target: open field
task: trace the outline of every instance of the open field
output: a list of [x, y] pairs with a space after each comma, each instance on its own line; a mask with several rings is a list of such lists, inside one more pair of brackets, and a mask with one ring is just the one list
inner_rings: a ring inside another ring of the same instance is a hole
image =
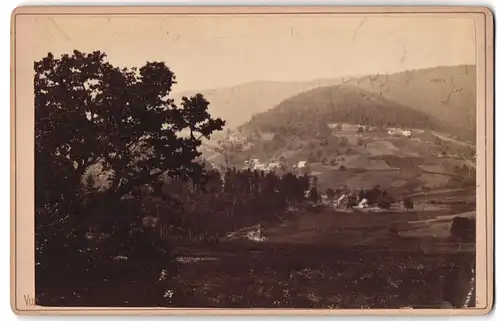
[[266, 245], [242, 249], [247, 255], [235, 255], [233, 250], [226, 256], [215, 253], [206, 253], [216, 256], [219, 260], [196, 263], [183, 270], [182, 282], [192, 289], [192, 297], [199, 298], [192, 306], [254, 307], [336, 308], [397, 308], [417, 305], [431, 307], [439, 307], [446, 301], [460, 307], [468, 290], [466, 285], [471, 275], [468, 269], [474, 261], [474, 254], [465, 252], [445, 254], [429, 254], [422, 251], [377, 250], [354, 247], [348, 249], [323, 245], [298, 245], [279, 246]]
[[[475, 260], [475, 244], [459, 244], [449, 241], [449, 229], [452, 217], [460, 214], [442, 216], [447, 210], [433, 211], [422, 214], [416, 212], [376, 213], [342, 213], [326, 211], [317, 213], [298, 214], [278, 226], [269, 227], [264, 230], [265, 241], [261, 243], [246, 242], [221, 244], [219, 248], [204, 252], [186, 251], [192, 255], [208, 256], [217, 259], [195, 264], [188, 267], [183, 278], [200, 298], [210, 298], [199, 304], [210, 306], [241, 307], [268, 307], [377, 308], [398, 308], [406, 306], [423, 307], [439, 307], [446, 302], [461, 307], [469, 289], [468, 283]], [[196, 281], [188, 281], [192, 276]]]

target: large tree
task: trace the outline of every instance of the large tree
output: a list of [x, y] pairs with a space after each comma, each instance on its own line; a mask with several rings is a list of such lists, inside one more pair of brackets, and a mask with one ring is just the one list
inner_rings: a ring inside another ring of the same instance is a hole
[[[132, 255], [140, 254], [135, 261], [143, 265], [165, 266], [160, 255], [155, 250], [165, 249], [165, 244], [155, 246], [157, 238], [146, 229], [133, 237], [131, 225], [141, 221], [141, 210], [137, 202], [126, 200], [123, 196], [137, 196], [136, 188], [146, 185], [155, 186], [157, 181], [166, 176], [196, 183], [206, 181], [206, 168], [197, 158], [201, 155], [197, 148], [216, 131], [222, 130], [225, 121], [212, 118], [208, 111], [209, 102], [200, 94], [182, 99], [178, 104], [168, 97], [175, 82], [175, 74], [162, 62], [146, 62], [143, 67], [130, 69], [113, 66], [102, 52], [83, 53], [75, 50], [72, 54], [65, 54], [58, 58], [50, 53], [39, 61], [34, 62], [35, 120], [35, 167], [37, 291], [41, 291], [38, 283], [44, 281], [47, 271], [53, 271], [60, 276], [89, 273], [91, 266], [89, 257], [108, 257], [124, 251]], [[95, 254], [87, 254], [85, 233], [95, 226], [111, 230], [109, 234], [115, 242], [105, 241]], [[90, 169], [102, 168], [107, 175], [107, 189], [98, 192], [91, 186], [93, 179], [84, 179]], [[155, 249], [148, 252], [146, 245]], [[129, 258], [128, 267], [134, 267]]]
[[[58, 58], [51, 54], [34, 63], [35, 117], [35, 183], [37, 240], [45, 244], [50, 233], [67, 238], [73, 229], [85, 230], [85, 221], [95, 213], [97, 204], [104, 208], [99, 212], [119, 219], [124, 231], [138, 213], [131, 213], [130, 206], [119, 200], [140, 185], [154, 184], [164, 174], [177, 179], [197, 181], [204, 176], [205, 168], [197, 159], [200, 154], [198, 148], [204, 139], [209, 139], [213, 131], [222, 130], [225, 121], [212, 118], [208, 112], [209, 103], [200, 93], [190, 98], [184, 96], [179, 105], [168, 97], [175, 82], [175, 74], [162, 62], [148, 62], [142, 67], [129, 69], [114, 66], [108, 62], [105, 54], [99, 51], [86, 54], [75, 50], [71, 55], [65, 54]], [[82, 189], [82, 179], [85, 173], [98, 163], [108, 175], [108, 189], [98, 202], [87, 203], [88, 190]]]
[[[86, 54], [75, 50], [72, 55], [64, 55], [57, 59], [51, 54], [34, 64], [36, 153], [37, 169], [37, 186], [37, 206], [49, 200], [47, 193], [63, 194], [71, 191], [62, 189], [61, 178], [64, 182], [70, 175], [76, 183], [89, 166], [100, 162], [112, 173], [109, 190], [118, 195], [124, 195], [137, 185], [151, 182], [165, 171], [170, 176], [194, 180], [202, 174], [203, 169], [199, 162], [194, 161], [200, 154], [197, 149], [201, 144], [203, 138], [209, 138], [214, 131], [223, 129], [224, 121], [212, 118], [207, 110], [209, 103], [200, 93], [190, 98], [184, 97], [178, 106], [169, 96], [176, 75], [162, 62], [149, 62], [139, 69], [131, 69], [116, 67], [107, 62], [105, 54], [98, 51]], [[67, 172], [65, 176], [53, 175], [63, 170]], [[179, 135], [182, 131], [187, 135]]]

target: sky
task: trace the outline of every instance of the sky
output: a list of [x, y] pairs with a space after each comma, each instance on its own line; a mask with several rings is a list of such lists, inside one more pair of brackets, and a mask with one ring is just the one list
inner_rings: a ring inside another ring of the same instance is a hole
[[112, 64], [122, 66], [142, 66], [148, 61], [165, 61], [176, 75], [178, 83], [174, 88], [174, 92], [224, 87], [255, 81], [295, 81], [390, 73], [404, 70], [446, 65], [475, 64], [475, 34], [473, 18], [460, 17], [400, 16], [335, 16], [331, 15], [225, 16], [158, 15], [154, 16], [30, 16], [22, 17], [24, 23], [29, 23], [32, 60], [39, 60], [50, 52], [56, 55], [72, 52], [74, 48], [84, 52], [99, 50], [105, 52]]

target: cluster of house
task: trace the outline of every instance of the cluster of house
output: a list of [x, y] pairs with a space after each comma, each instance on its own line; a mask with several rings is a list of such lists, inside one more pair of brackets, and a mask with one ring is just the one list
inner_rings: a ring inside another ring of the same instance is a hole
[[293, 165], [293, 169], [298, 169], [298, 170], [306, 168], [307, 164], [307, 161], [299, 161], [298, 163]]
[[[369, 126], [365, 125], [357, 124], [332, 123], [329, 123], [328, 126], [331, 130], [337, 130], [347, 132], [367, 132], [372, 130], [373, 128]], [[412, 131], [410, 130], [406, 130], [399, 128], [389, 128], [388, 130], [388, 134], [392, 136], [400, 136], [411, 137], [412, 135]]]
[[336, 123], [330, 123], [327, 125], [329, 129], [333, 130], [337, 130], [347, 132], [351, 132], [368, 131], [372, 128], [368, 127], [370, 126], [358, 124], [337, 123]]
[[[381, 212], [379, 211], [385, 211], [376, 204], [370, 204], [368, 199], [364, 197], [360, 197], [361, 194], [354, 191], [347, 190], [340, 193], [336, 193], [336, 196], [330, 196], [324, 192], [320, 193], [318, 201], [313, 205], [321, 205], [330, 207], [335, 208], [341, 210], [346, 210], [350, 209], [354, 211]], [[305, 191], [305, 198], [309, 198], [310, 190]]]
[[279, 169], [281, 167], [281, 163], [276, 161], [268, 162], [261, 162], [260, 159], [256, 158], [252, 158], [252, 159], [245, 161], [245, 167], [251, 170], [258, 170], [266, 172], [268, 172]]
[[378, 206], [374, 205], [370, 205], [367, 198], [361, 198], [357, 196], [353, 193], [347, 192], [341, 194], [338, 198], [334, 199], [331, 203], [335, 208], [342, 208], [346, 209], [349, 208], [349, 202], [351, 199], [354, 200], [357, 205], [351, 206], [353, 210], [354, 209], [364, 209], [374, 211], [381, 210]]
[[388, 131], [388, 135], [396, 136], [400, 136], [411, 137], [412, 135], [412, 131], [408, 130], [404, 130], [399, 128], [389, 128]]
[[[267, 162], [262, 161], [258, 158], [252, 158], [244, 162], [245, 166], [244, 168], [252, 170], [257, 170], [267, 172], [275, 171], [279, 169], [283, 168], [283, 163], [279, 161], [275, 161], [275, 160]], [[308, 165], [307, 161], [299, 161], [292, 166], [292, 171], [299, 174], [303, 174], [308, 173]]]
[[244, 139], [238, 135], [234, 134], [230, 134], [226, 139], [228, 142], [236, 144], [237, 143], [243, 143], [244, 141]]

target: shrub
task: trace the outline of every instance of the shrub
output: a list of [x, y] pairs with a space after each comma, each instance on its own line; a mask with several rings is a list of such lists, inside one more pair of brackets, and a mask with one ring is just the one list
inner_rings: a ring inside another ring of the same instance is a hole
[[460, 217], [455, 217], [452, 222], [450, 230], [452, 236], [460, 241], [465, 242], [475, 242], [475, 234], [476, 222], [474, 218]]
[[405, 198], [403, 201], [404, 207], [405, 207], [407, 211], [413, 209], [414, 207], [414, 205], [413, 200], [412, 200], [409, 198]]
[[378, 205], [381, 209], [389, 210], [391, 206], [391, 203], [389, 201], [385, 200], [381, 200]]

